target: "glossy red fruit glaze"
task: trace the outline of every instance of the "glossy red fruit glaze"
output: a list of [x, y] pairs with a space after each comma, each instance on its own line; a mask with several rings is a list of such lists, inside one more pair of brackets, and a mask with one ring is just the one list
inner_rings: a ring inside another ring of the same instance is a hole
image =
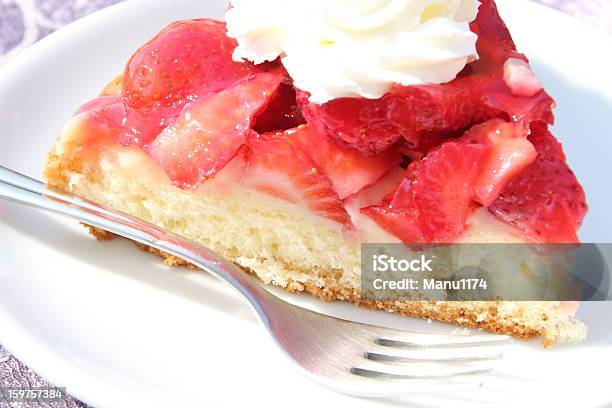
[[223, 22], [209, 19], [194, 19], [175, 22], [159, 33], [132, 56], [125, 69], [123, 81], [123, 95], [131, 108], [150, 108], [159, 103], [168, 106], [183, 105], [196, 96], [204, 96], [210, 93], [219, 91], [248, 76], [262, 69], [251, 64], [232, 61], [232, 55], [237, 44], [235, 40], [227, 36], [226, 26]]
[[382, 177], [392, 169], [399, 166], [402, 161], [400, 153], [390, 151], [374, 156], [369, 156], [354, 150], [341, 146], [320, 132], [317, 128], [310, 125], [305, 125], [287, 132], [287, 140], [309, 155], [319, 170], [332, 182], [334, 189], [342, 200], [377, 182]]
[[119, 96], [101, 96], [90, 101], [83, 105], [75, 112], [74, 116], [85, 114], [98, 117], [98, 120], [105, 124], [111, 132], [115, 135], [123, 129], [123, 120], [125, 116], [125, 107], [123, 103], [123, 99]]
[[394, 194], [403, 180], [405, 175], [405, 169], [398, 166], [390, 171], [374, 184], [359, 191], [359, 192], [348, 197], [344, 201], [344, 205], [351, 217], [356, 232], [360, 233], [359, 239], [363, 242], [392, 242], [396, 240], [386, 238], [376, 230], [380, 229], [372, 218], [363, 213], [361, 209], [373, 206], [379, 206], [383, 204], [388, 196]]
[[535, 126], [529, 139], [537, 149], [538, 159], [512, 181], [492, 205], [489, 210], [499, 218], [521, 229], [529, 240], [536, 242], [557, 243], [571, 243], [578, 242], [577, 232], [588, 210], [583, 189], [566, 163], [561, 145], [544, 126]]
[[362, 209], [363, 213], [371, 217], [383, 228], [407, 243], [452, 243], [466, 230], [466, 222], [477, 205], [473, 202], [474, 184], [480, 172], [478, 164], [486, 158], [490, 147], [485, 144], [462, 139], [448, 142], [430, 152], [425, 158], [410, 165], [405, 178], [395, 195], [383, 205]]
[[147, 145], [170, 123], [177, 117], [185, 105], [213, 93], [218, 92], [251, 75], [271, 69], [279, 64], [273, 63], [255, 66], [249, 62], [234, 62], [231, 55], [237, 44], [235, 40], [227, 36], [225, 23], [209, 19], [195, 19], [175, 22], [158, 34], [132, 56], [125, 69], [122, 90], [125, 103], [125, 126], [118, 138], [123, 145]]
[[251, 131], [255, 116], [266, 109], [285, 76], [281, 70], [271, 72], [258, 74], [234, 85], [227, 89], [186, 106], [185, 110], [174, 124], [166, 128], [146, 149], [150, 156], [166, 173], [174, 184], [182, 188], [195, 188], [223, 168], [246, 142], [247, 133]]
[[[90, 117], [95, 117], [100, 126], [104, 126], [108, 130], [109, 136], [112, 140], [126, 146], [131, 145], [138, 145], [142, 146], [149, 143], [152, 139], [161, 132], [166, 125], [158, 118], [151, 120], [151, 116], [127, 108], [121, 96], [101, 96], [83, 105], [75, 114], [75, 116], [85, 114]], [[138, 129], [134, 128], [127, 128], [126, 124], [131, 124], [138, 123]], [[147, 140], [143, 139], [145, 133], [150, 135]]]
[[137, 145], [142, 147], [147, 145], [166, 127], [175, 119], [178, 113], [169, 108], [165, 107], [150, 111], [138, 110], [131, 109], [127, 106], [123, 97], [119, 96], [101, 96], [89, 102], [81, 107], [74, 115], [86, 112], [100, 116], [108, 125], [112, 131], [113, 137], [116, 141], [125, 146], [133, 145]]
[[358, 98], [340, 98], [321, 105], [307, 102], [308, 94], [298, 91], [298, 101], [303, 104], [303, 113], [307, 120], [344, 145], [368, 154], [375, 154], [389, 149], [403, 138], [408, 148], [424, 154], [432, 147], [430, 143], [420, 143], [424, 138], [429, 141], [443, 138], [495, 117], [503, 117], [507, 119], [520, 119], [527, 122], [541, 121], [547, 123], [553, 123], [552, 108], [554, 104], [552, 98], [543, 91], [528, 98], [514, 96], [504, 81], [504, 63], [509, 58], [526, 59], [516, 49], [509, 32], [500, 17], [493, 1], [483, 0], [477, 19], [470, 27], [479, 34], [477, 46], [480, 59], [468, 65], [453, 82], [440, 85], [408, 86], [396, 86], [388, 94], [377, 100]]
[[376, 154], [388, 150], [406, 134], [415, 124], [414, 115], [405, 116], [409, 109], [402, 108], [407, 104], [393, 95], [389, 94], [378, 100], [372, 100], [357, 98], [342, 98], [336, 99], [322, 105], [313, 104], [308, 101], [309, 94], [298, 90], [297, 101], [302, 105], [302, 113], [308, 122], [314, 125], [322, 132], [346, 147], [352, 148], [366, 154]]
[[540, 92], [543, 88], [543, 86], [532, 70], [528, 63], [521, 59], [515, 58], [509, 58], [504, 65], [504, 80], [511, 91], [516, 96], [531, 97]]
[[390, 201], [397, 191], [400, 185], [405, 180], [406, 170], [399, 166], [392, 169], [379, 180], [375, 183], [346, 198], [345, 201], [346, 207], [359, 213], [362, 208], [373, 206], [378, 206]]
[[82, 109], [88, 107], [86, 105], [75, 114], [79, 129], [78, 135], [80, 143], [85, 146], [87, 151], [95, 152], [99, 150], [115, 144], [113, 126], [98, 110], [92, 109]]
[[488, 205], [496, 199], [504, 187], [519, 173], [535, 160], [536, 155], [535, 148], [527, 139], [529, 131], [526, 125], [518, 122], [506, 122], [500, 119], [494, 119], [484, 124], [475, 126], [460, 138], [448, 141], [408, 167], [405, 178], [393, 196], [388, 198], [382, 206], [371, 207], [363, 210], [384, 228], [408, 243], [435, 242], [447, 243], [452, 242], [464, 232], [467, 220], [478, 203]]
[[82, 105], [73, 115], [76, 116], [83, 113], [97, 111], [102, 111], [108, 107], [122, 102], [122, 97], [118, 96], [104, 95], [106, 96], [100, 96]]
[[287, 140], [287, 134], [279, 133], [260, 135], [252, 132], [248, 139], [247, 167], [243, 184], [264, 193], [300, 206], [305, 206], [315, 213], [351, 228], [352, 224], [349, 216], [328, 178], [318, 171], [316, 165], [307, 154]]
[[529, 128], [522, 122], [511, 122], [507, 123], [499, 119], [495, 119], [482, 125], [474, 127], [468, 134], [474, 140], [489, 146], [488, 154], [479, 165], [481, 169], [474, 183], [474, 193], [473, 200], [486, 207], [490, 206], [499, 196], [501, 192], [508, 184], [514, 178], [529, 165], [536, 160], [537, 154], [535, 148], [527, 138], [529, 134]]
[[281, 86], [275, 97], [268, 107], [258, 118], [253, 130], [259, 133], [270, 133], [276, 131], [282, 131], [298, 127], [300, 125], [305, 124], [305, 120], [302, 115], [300, 106], [296, 103], [296, 92], [291, 83], [284, 82]]

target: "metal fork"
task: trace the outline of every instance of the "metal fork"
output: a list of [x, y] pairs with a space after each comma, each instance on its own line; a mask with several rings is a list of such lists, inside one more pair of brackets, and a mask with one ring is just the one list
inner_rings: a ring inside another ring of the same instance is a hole
[[437, 383], [462, 385], [467, 376], [483, 375], [491, 372], [490, 362], [503, 357], [496, 347], [509, 341], [508, 336], [482, 335], [475, 336], [453, 335], [439, 335], [402, 331], [343, 320], [318, 313], [293, 305], [271, 294], [253, 277], [205, 247], [126, 214], [96, 204], [83, 198], [47, 187], [41, 182], [0, 166], [0, 198], [61, 214], [163, 251], [183, 259], [210, 273], [231, 285], [249, 302], [259, 320], [284, 354], [309, 377], [335, 390], [352, 395], [375, 397], [388, 397], [423, 391], [423, 384]]

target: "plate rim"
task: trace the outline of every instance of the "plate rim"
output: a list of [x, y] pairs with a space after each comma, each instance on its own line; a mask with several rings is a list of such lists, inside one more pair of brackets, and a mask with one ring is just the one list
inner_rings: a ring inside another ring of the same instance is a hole
[[[44, 347], [44, 342], [27, 330], [23, 324], [17, 323], [12, 315], [0, 306], [0, 327], [11, 327], [17, 334], [5, 335], [0, 331], [0, 342], [11, 354], [49, 382], [53, 384], [58, 384], [64, 381], [61, 377], [68, 376], [82, 384], [78, 387], [71, 387], [70, 395], [86, 403], [96, 406], [124, 406], [128, 398], [129, 393], [119, 401], [115, 398], [113, 403], [109, 405], [109, 394], [99, 390], [109, 387], [102, 380], [98, 380], [76, 365], [73, 361], [61, 357], [61, 353], [56, 353], [48, 347]], [[93, 24], [101, 24], [102, 20], [109, 20], [114, 13], [127, 12], [133, 13], [143, 7], [150, 7], [151, 3], [144, 0], [132, 0], [116, 3], [106, 8], [95, 12], [67, 25], [27, 48], [21, 51], [0, 68], [0, 91], [4, 77], [12, 71], [18, 70], [43, 50], [83, 29]], [[598, 30], [586, 22], [547, 6], [525, 0], [520, 0], [522, 7], [532, 7], [546, 13], [552, 13], [577, 25], [590, 34], [605, 38], [612, 43], [612, 35]], [[69, 367], [63, 372], [49, 364], [42, 364], [54, 359], [63, 361], [63, 367]], [[93, 380], [93, 384], [85, 381], [89, 376]], [[99, 387], [95, 390], [84, 391], [93, 387]], [[39, 358], [32, 358], [36, 354]], [[72, 373], [67, 376], [63, 373]], [[509, 0], [497, 0], [507, 2]], [[112, 391], [119, 393], [117, 389]]]

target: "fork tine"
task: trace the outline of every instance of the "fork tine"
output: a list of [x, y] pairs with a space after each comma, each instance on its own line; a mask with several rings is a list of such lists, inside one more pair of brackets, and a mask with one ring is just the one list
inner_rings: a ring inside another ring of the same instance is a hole
[[458, 377], [487, 374], [492, 372], [491, 368], [478, 369], [462, 370], [443, 373], [427, 374], [407, 374], [393, 373], [357, 367], [354, 367], [350, 370], [352, 374], [359, 376], [376, 379], [405, 380], [434, 380], [449, 379]]
[[412, 357], [384, 354], [373, 352], [367, 352], [363, 354], [366, 359], [379, 362], [400, 363], [441, 363], [445, 364], [450, 363], [468, 363], [475, 362], [499, 360], [503, 358], [503, 354], [501, 353], [482, 355], [472, 355], [449, 357]]
[[386, 335], [384, 334], [376, 337], [374, 342], [380, 346], [407, 349], [434, 349], [457, 348], [468, 348], [492, 346], [498, 346], [508, 344], [511, 340], [509, 336], [465, 336], [461, 337], [439, 336], [434, 335], [430, 336], [416, 336], [412, 338], [401, 338], [404, 336]]

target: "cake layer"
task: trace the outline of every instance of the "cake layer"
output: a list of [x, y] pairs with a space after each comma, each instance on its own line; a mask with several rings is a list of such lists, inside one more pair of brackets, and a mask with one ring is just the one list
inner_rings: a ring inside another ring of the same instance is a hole
[[[305, 291], [325, 300], [346, 300], [365, 307], [387, 310], [409, 316], [428, 318], [512, 335], [523, 338], [542, 336], [546, 346], [556, 343], [578, 341], [585, 337], [586, 327], [571, 317], [560, 302], [419, 302], [365, 301], [360, 298], [360, 246], [362, 242], [398, 242], [395, 238], [371, 223], [353, 216], [357, 231], [348, 231], [344, 226], [292, 204], [250, 189], [239, 184], [225, 182], [240, 163], [231, 164], [214, 178], [192, 192], [174, 187], [164, 172], [138, 147], [124, 147], [115, 142], [96, 137], [85, 125], [83, 116], [75, 116], [65, 128], [48, 160], [46, 175], [49, 184], [128, 213], [205, 245], [241, 266], [267, 283], [272, 283], [293, 291]], [[481, 211], [471, 220], [470, 227], [462, 238], [461, 242], [523, 242], [517, 232], [494, 218], [486, 211]], [[175, 259], [162, 253], [169, 263], [182, 264]]]

